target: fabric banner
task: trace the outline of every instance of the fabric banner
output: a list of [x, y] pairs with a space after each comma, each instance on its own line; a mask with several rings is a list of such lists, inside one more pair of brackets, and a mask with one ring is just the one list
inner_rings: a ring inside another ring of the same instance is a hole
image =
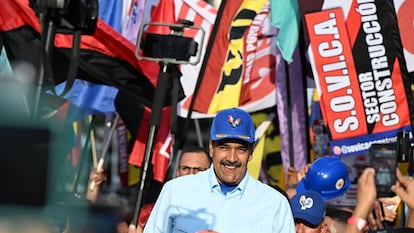
[[[323, 117], [331, 136], [331, 147], [333, 154], [342, 156], [362, 153], [367, 151], [372, 143], [390, 143], [396, 141], [398, 132], [403, 130], [412, 131], [411, 123], [413, 118], [412, 101], [412, 96], [408, 74], [402, 50], [397, 23], [392, 3], [381, 0], [365, 0], [367, 1], [340, 2], [330, 5], [324, 2], [322, 9], [305, 9], [304, 15], [309, 43], [308, 52], [316, 84], [318, 90]], [[310, 6], [308, 2], [301, 5]]]
[[[280, 54], [277, 56], [276, 45], [276, 39], [277, 29], [271, 26], [269, 16], [256, 22], [254, 25], [260, 25], [260, 30], [256, 31], [258, 27], [251, 27], [249, 39], [257, 37], [255, 56], [254, 62], [249, 62], [252, 64], [250, 74], [250, 84], [247, 88], [250, 93], [250, 99], [241, 103], [241, 107], [247, 111], [252, 112], [267, 108], [275, 105], [275, 72], [276, 63], [280, 58]], [[201, 59], [199, 63], [195, 65], [187, 64], [179, 66], [182, 73], [181, 82], [186, 97], [179, 103], [177, 114], [182, 117], [187, 117], [188, 112], [199, 73], [204, 60], [205, 50], [207, 46], [207, 41], [211, 36], [212, 29], [217, 15], [217, 10], [205, 1], [201, 0], [175, 0], [175, 15], [177, 19], [185, 19], [194, 22], [194, 25], [202, 27], [205, 31], [205, 37], [201, 38], [202, 32], [195, 30], [184, 30], [184, 36], [194, 38], [196, 42], [204, 41], [201, 53]], [[145, 11], [143, 18], [144, 23], [149, 22], [150, 9], [154, 8], [158, 2], [157, 0], [146, 0]], [[194, 111], [191, 118], [208, 118], [214, 116], [205, 112]], [[207, 84], [210, 84], [210, 78], [206, 76]], [[206, 93], [204, 92], [199, 92], [198, 98]], [[227, 4], [239, 4], [236, 2], [231, 2]], [[262, 18], [262, 13], [257, 16]], [[231, 99], [237, 99], [232, 96]], [[264, 11], [269, 9], [263, 8]], [[253, 54], [249, 57], [253, 58]], [[262, 64], [266, 64], [265, 68]]]
[[285, 61], [289, 63], [293, 62], [293, 55], [295, 51], [296, 47], [298, 43], [300, 23], [298, 22], [300, 21], [298, 5], [298, 1], [284, 0], [271, 0], [271, 19], [272, 25], [280, 29], [279, 30], [277, 38], [277, 44], [280, 51]]
[[131, 43], [136, 44], [138, 33], [142, 23], [144, 15], [144, 10], [146, 1], [144, 0], [133, 0], [129, 9], [128, 10], [126, 22], [122, 31], [122, 35], [124, 35]]
[[251, 1], [247, 0], [243, 1], [236, 1], [226, 2], [220, 22], [220, 26], [216, 34], [209, 37], [215, 41], [208, 60], [204, 60], [205, 71], [200, 89], [200, 93], [195, 102], [194, 109], [200, 112], [209, 113], [215, 113], [223, 109], [231, 107], [236, 107], [241, 105], [251, 98], [248, 89], [246, 89], [250, 79], [250, 74], [254, 60], [257, 47], [257, 37], [259, 29], [269, 12], [270, 8], [267, 0], [255, 1]]
[[[265, 146], [266, 136], [271, 130], [270, 126], [271, 126], [275, 117], [275, 113], [272, 113], [267, 116], [267, 118], [261, 121], [260, 125], [256, 126], [255, 137], [256, 139], [253, 151], [252, 158], [248, 164], [248, 171], [250, 175], [256, 179], [259, 179], [260, 176], [259, 176], [262, 169], [263, 158], [265, 154]], [[257, 113], [253, 116], [252, 117], [253, 121], [258, 120], [256, 119], [260, 118], [261, 113]]]
[[[201, 118], [210, 117], [220, 109], [239, 106], [250, 112], [261, 110], [275, 105], [275, 83], [276, 51], [276, 37], [277, 29], [271, 26], [269, 17], [270, 5], [268, 1], [255, 2], [251, 1], [229, 1], [225, 3], [224, 12], [220, 21], [220, 25], [216, 35], [211, 35], [213, 25], [217, 16], [217, 10], [205, 3], [188, 1], [184, 0], [181, 5], [177, 5], [178, 17], [194, 21], [196, 26], [202, 26], [207, 32], [206, 39], [215, 41], [209, 57], [203, 57], [202, 64], [192, 67], [182, 65], [182, 84], [187, 97], [180, 104], [179, 115], [185, 117], [188, 111], [198, 74], [202, 65], [206, 68], [194, 108], [192, 118]], [[205, 54], [205, 45], [202, 54]]]
[[129, 154], [128, 143], [131, 137], [130, 133], [128, 131], [124, 122], [120, 118], [117, 123], [117, 129], [116, 127], [117, 132], [118, 152], [118, 172], [120, 180], [121, 185], [124, 187], [130, 186], [138, 183], [140, 177], [139, 175], [140, 169], [128, 163], [130, 152]]
[[303, 79], [299, 49], [297, 48], [293, 55], [293, 61], [288, 66], [283, 60], [278, 63], [277, 70], [276, 88], [277, 92], [276, 97], [277, 109], [279, 124], [281, 147], [281, 157], [286, 173], [288, 166], [294, 166], [297, 170], [301, 170], [308, 162], [307, 143], [307, 136], [305, 132], [307, 129], [306, 125], [305, 100], [304, 86], [305, 82]]
[[264, 155], [265, 137], [264, 133], [263, 135], [259, 137], [255, 145], [255, 147], [253, 151], [252, 158], [249, 162], [248, 165], [248, 171], [250, 175], [256, 179], [259, 179], [259, 175], [261, 170], [262, 162]]
[[124, 123], [120, 118], [117, 123], [116, 129], [117, 133], [118, 151], [118, 171], [121, 184], [124, 187], [128, 186], [129, 177], [128, 156], [128, 146], [127, 131], [126, 127]]
[[[81, 39], [79, 65], [77, 76], [79, 79], [86, 80], [91, 82], [109, 85], [126, 91], [138, 97], [147, 105], [151, 105], [151, 101], [154, 89], [157, 79], [158, 70], [140, 68], [147, 67], [149, 62], [145, 62], [137, 60], [135, 54], [135, 45], [131, 43], [111, 27], [98, 18], [96, 32], [90, 36], [83, 35]], [[0, 9], [0, 31], [2, 31], [2, 39], [10, 60], [12, 64], [18, 61], [26, 61], [30, 63], [35, 67], [39, 67], [40, 41], [40, 29], [39, 20], [36, 16], [34, 11], [29, 7], [29, 2], [24, 0], [4, 0]], [[52, 64], [54, 82], [58, 84], [66, 80], [73, 35], [56, 34], [54, 44], [56, 48], [54, 51]]]
[[[182, 117], [187, 117], [189, 107], [194, 91], [200, 69], [204, 59], [205, 50], [207, 45], [206, 42], [210, 36], [217, 14], [217, 10], [212, 6], [203, 0], [175, 0], [176, 12], [177, 18], [193, 21], [195, 26], [201, 26], [205, 31], [205, 36], [203, 39], [201, 31], [188, 30], [184, 31], [184, 36], [193, 38], [197, 41], [203, 40], [204, 42], [201, 53], [202, 53], [201, 59], [199, 63], [195, 65], [187, 64], [181, 65], [180, 69], [182, 73], [181, 83], [184, 89], [185, 95], [186, 97], [180, 102], [177, 110], [177, 114]], [[211, 117], [204, 114], [196, 114], [198, 113], [193, 111], [192, 118]]]
[[[114, 87], [92, 83], [82, 80], [75, 79], [71, 89], [65, 94], [64, 98], [70, 100], [71, 104], [77, 107], [71, 108], [69, 119], [73, 121], [84, 118], [86, 116], [92, 114], [115, 113], [115, 108], [113, 103], [118, 90]], [[118, 32], [120, 32], [121, 26], [122, 1], [106, 0], [99, 0], [99, 18], [105, 22]], [[57, 93], [63, 93], [68, 82], [65, 81], [55, 87]]]
[[[68, 116], [68, 121], [75, 121], [83, 118], [87, 115], [100, 114], [115, 113], [114, 99], [117, 93], [117, 89], [113, 87], [105, 85], [99, 85], [83, 80], [79, 79], [75, 79], [72, 87], [66, 94], [64, 98], [68, 100], [71, 104]], [[66, 82], [56, 85], [55, 87], [56, 93], [62, 93], [66, 86]]]

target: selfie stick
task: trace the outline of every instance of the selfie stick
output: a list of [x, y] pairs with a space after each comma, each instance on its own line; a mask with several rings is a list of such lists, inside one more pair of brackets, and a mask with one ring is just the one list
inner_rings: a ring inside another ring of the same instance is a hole
[[[157, 62], [160, 66], [160, 70], [151, 109], [151, 113], [144, 157], [141, 165], [140, 178], [138, 189], [136, 204], [132, 221], [132, 225], [137, 225], [139, 214], [143, 201], [145, 187], [148, 182], [148, 178], [150, 174], [150, 164], [152, 160], [153, 151], [155, 147], [156, 137], [161, 118], [170, 79], [173, 81], [172, 106], [171, 117], [175, 117], [178, 93], [179, 78], [181, 74], [178, 68], [178, 64], [196, 64], [200, 61], [201, 53], [201, 49], [205, 33], [203, 29], [192, 25], [192, 22], [183, 20], [181, 24], [174, 24], [154, 22], [143, 24], [138, 35], [136, 50], [136, 58]], [[165, 35], [146, 33], [146, 41], [143, 41], [144, 28], [148, 25], [169, 27], [171, 34]], [[200, 44], [189, 38], [183, 37], [183, 32], [184, 28], [198, 30], [202, 33]], [[197, 57], [190, 62], [190, 56], [195, 56]], [[159, 49], [164, 47], [168, 49]], [[170, 122], [174, 122], [172, 118]], [[141, 45], [143, 50], [141, 51]]]

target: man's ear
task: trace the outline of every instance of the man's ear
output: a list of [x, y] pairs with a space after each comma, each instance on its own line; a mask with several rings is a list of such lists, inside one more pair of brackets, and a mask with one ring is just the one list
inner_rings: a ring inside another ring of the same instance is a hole
[[327, 233], [328, 231], [328, 224], [326, 222], [322, 222], [321, 227], [321, 233]]
[[211, 139], [209, 142], [209, 150], [210, 152], [209, 155], [211, 159], [213, 156], [213, 143]]
[[249, 156], [248, 161], [251, 161], [252, 159], [253, 154], [251, 153]]

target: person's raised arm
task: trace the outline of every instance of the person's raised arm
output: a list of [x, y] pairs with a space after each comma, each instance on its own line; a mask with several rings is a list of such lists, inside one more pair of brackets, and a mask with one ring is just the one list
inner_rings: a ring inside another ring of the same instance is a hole
[[411, 177], [407, 176], [405, 176], [401, 173], [399, 169], [397, 169], [397, 183], [392, 188], [393, 192], [397, 194], [402, 200], [410, 209], [410, 214], [407, 223], [407, 227], [409, 227], [414, 228], [414, 215], [413, 211], [414, 207], [414, 181]]
[[346, 227], [345, 233], [357, 233], [362, 232], [366, 223], [367, 217], [372, 209], [373, 205], [376, 200], [375, 172], [374, 168], [366, 168], [361, 175], [358, 181], [357, 192], [357, 203], [354, 211], [352, 217], [348, 219], [347, 229]]
[[86, 195], [86, 198], [92, 202], [90, 203], [95, 203], [97, 200], [100, 190], [102, 184], [106, 181], [106, 177], [105, 173], [103, 169], [99, 167], [95, 167], [91, 172], [89, 178]]
[[297, 171], [295, 168], [291, 167], [288, 168], [286, 192], [290, 200], [296, 193], [296, 189], [297, 185], [301, 179], [305, 176], [308, 170], [311, 165], [311, 163], [307, 163], [300, 171]]

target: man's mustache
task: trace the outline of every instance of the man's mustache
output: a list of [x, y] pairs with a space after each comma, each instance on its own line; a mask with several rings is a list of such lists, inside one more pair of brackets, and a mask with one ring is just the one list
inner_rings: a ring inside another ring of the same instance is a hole
[[221, 163], [219, 164], [226, 166], [230, 166], [239, 167], [243, 164], [239, 161], [232, 162], [227, 160], [223, 160], [219, 162]]

